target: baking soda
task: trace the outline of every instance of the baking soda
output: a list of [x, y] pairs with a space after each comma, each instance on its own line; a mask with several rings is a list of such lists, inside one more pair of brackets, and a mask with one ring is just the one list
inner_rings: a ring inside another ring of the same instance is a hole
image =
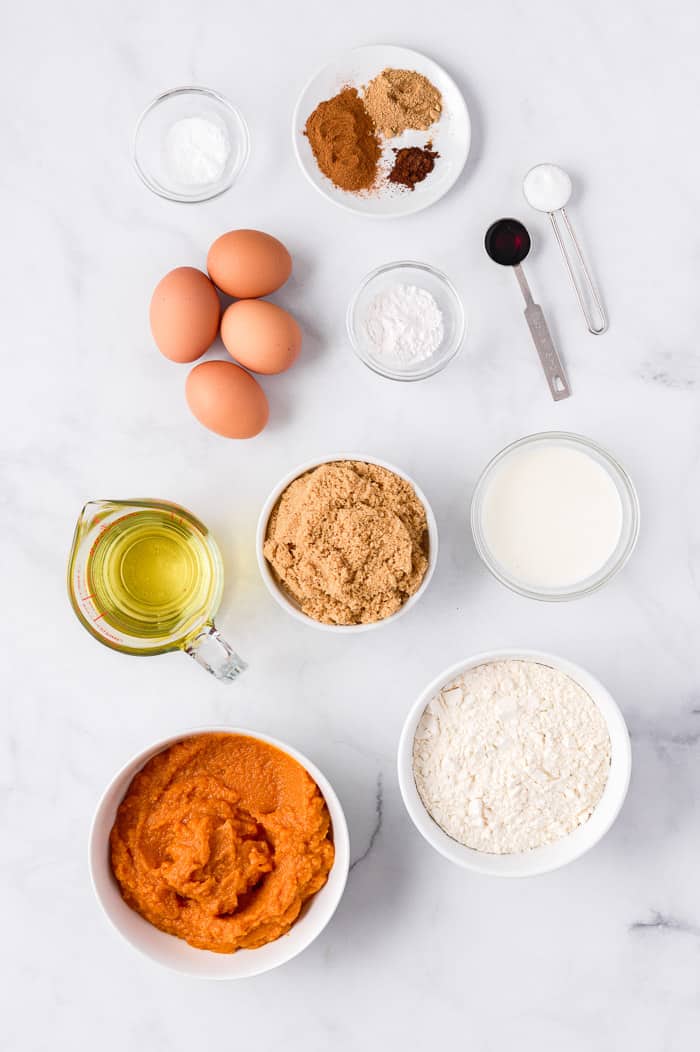
[[231, 151], [228, 135], [225, 128], [207, 118], [194, 116], [180, 119], [169, 128], [165, 138], [165, 150], [168, 166], [174, 179], [185, 186], [203, 186], [216, 183], [224, 173]]

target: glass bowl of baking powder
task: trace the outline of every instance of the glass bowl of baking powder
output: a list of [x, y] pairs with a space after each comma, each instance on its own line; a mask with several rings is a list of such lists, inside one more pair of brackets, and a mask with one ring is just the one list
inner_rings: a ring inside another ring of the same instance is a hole
[[366, 276], [350, 301], [346, 318], [349, 340], [358, 358], [374, 372], [386, 378], [401, 381], [415, 381], [425, 379], [444, 369], [460, 350], [465, 334], [465, 315], [462, 302], [454, 286], [445, 274], [428, 264], [414, 261], [398, 261], [379, 267]]

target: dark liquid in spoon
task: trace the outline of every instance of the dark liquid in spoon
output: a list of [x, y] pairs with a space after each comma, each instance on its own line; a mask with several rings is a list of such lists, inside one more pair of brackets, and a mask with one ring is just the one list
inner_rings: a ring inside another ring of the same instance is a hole
[[485, 248], [487, 253], [492, 260], [504, 266], [514, 266], [522, 262], [530, 252], [531, 240], [527, 230], [522, 223], [514, 219], [506, 218], [494, 222], [489, 228], [485, 236]]

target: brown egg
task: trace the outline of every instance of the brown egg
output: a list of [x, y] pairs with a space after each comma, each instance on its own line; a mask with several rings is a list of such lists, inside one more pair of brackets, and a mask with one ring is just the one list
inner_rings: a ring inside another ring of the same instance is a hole
[[202, 271], [191, 267], [179, 267], [168, 273], [155, 288], [150, 305], [150, 323], [153, 336], [158, 348], [164, 356], [173, 361], [183, 363], [192, 362], [201, 356], [216, 339], [220, 314], [220, 304], [214, 285]]
[[300, 352], [302, 341], [301, 329], [293, 317], [279, 306], [263, 300], [242, 300], [231, 305], [225, 310], [221, 324], [221, 338], [228, 351], [234, 359], [251, 371], [263, 374], [274, 374], [282, 372], [292, 365]]
[[207, 260], [207, 269], [212, 280], [224, 293], [236, 298], [245, 299], [263, 296], [273, 292], [286, 282], [292, 272], [292, 262], [290, 254], [282, 243], [270, 235], [260, 231], [243, 229], [229, 232], [221, 236], [211, 245]]
[[190, 409], [199, 422], [211, 431], [228, 438], [251, 438], [263, 430], [268, 420], [269, 408], [265, 393], [255, 379], [243, 369], [231, 362], [219, 361], [208, 361], [198, 365], [189, 373], [186, 383], [186, 398]]

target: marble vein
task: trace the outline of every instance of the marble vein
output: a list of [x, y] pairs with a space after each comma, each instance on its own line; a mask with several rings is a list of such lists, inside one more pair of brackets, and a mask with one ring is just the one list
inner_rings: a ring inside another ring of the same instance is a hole
[[696, 352], [690, 351], [659, 351], [644, 363], [640, 372], [642, 379], [670, 389], [688, 390], [696, 386], [700, 372], [700, 364]]
[[677, 916], [665, 914], [659, 911], [653, 911], [650, 920], [632, 922], [629, 926], [629, 931], [633, 933], [638, 932], [663, 932], [685, 934], [700, 938], [700, 926]]
[[367, 858], [374, 847], [382, 827], [384, 806], [383, 797], [383, 774], [379, 772], [376, 783], [375, 800], [375, 809], [374, 824], [367, 847], [361, 855], [351, 862], [350, 869], [351, 872], [362, 862]]

